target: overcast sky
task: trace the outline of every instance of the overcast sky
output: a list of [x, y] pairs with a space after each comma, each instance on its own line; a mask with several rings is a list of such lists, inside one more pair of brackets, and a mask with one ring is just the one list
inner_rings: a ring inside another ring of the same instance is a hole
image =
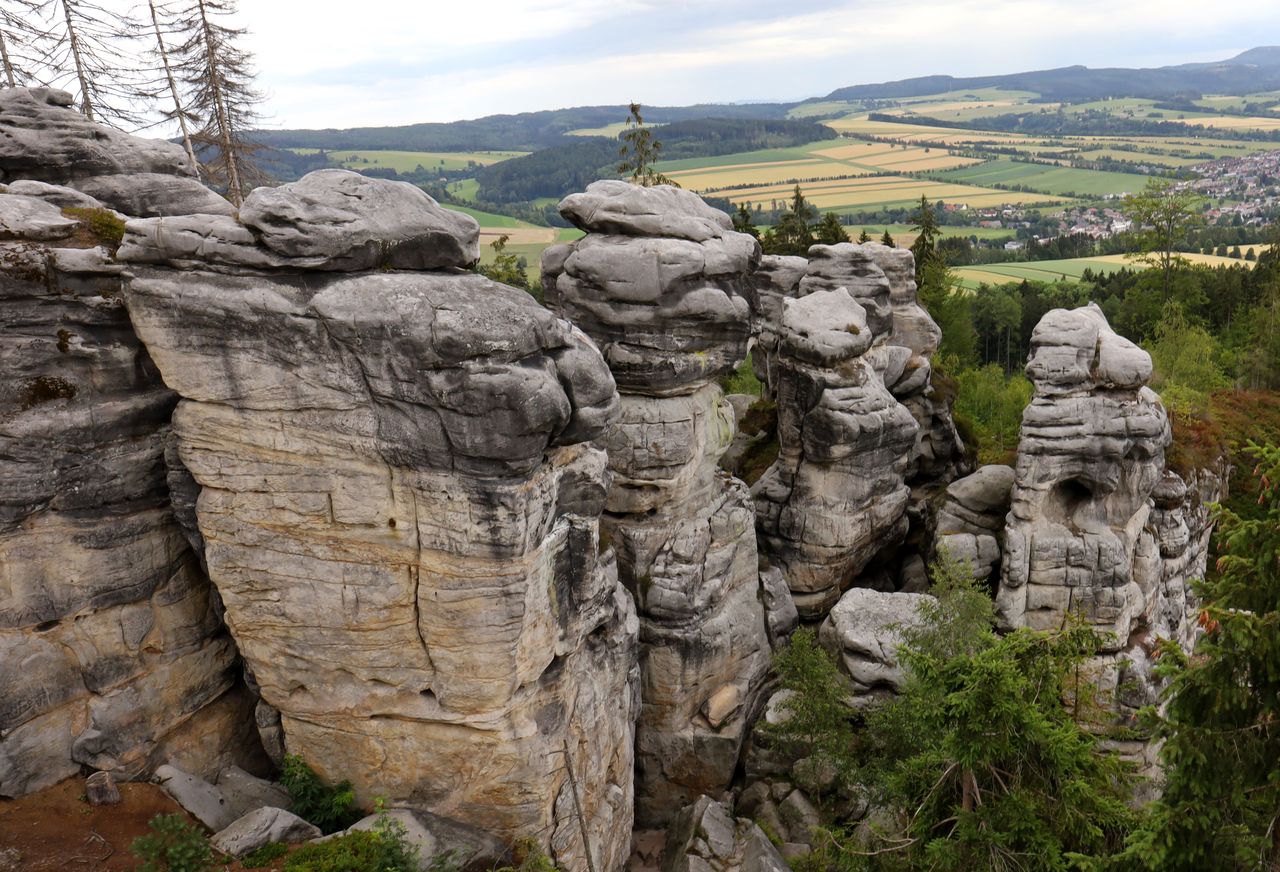
[[932, 74], [985, 75], [1077, 64], [1092, 66], [1150, 66], [1224, 58], [1256, 45], [1280, 44], [1280, 1], [1240, 0], [1219, 4], [1178, 0], [916, 0], [837, 2], [810, 0], [484, 0], [477, 2], [412, 0], [241, 0], [241, 14], [268, 98], [266, 127], [345, 127], [442, 121], [579, 105], [637, 102], [652, 105], [803, 99], [842, 86]]

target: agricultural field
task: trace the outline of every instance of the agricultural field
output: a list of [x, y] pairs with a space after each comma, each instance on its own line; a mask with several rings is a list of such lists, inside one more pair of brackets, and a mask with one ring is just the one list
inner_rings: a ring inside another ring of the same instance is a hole
[[1049, 166], [1001, 158], [933, 175], [936, 179], [982, 186], [1015, 185], [1050, 194], [1070, 196], [1117, 196], [1137, 192], [1145, 185], [1147, 177], [1137, 174]]
[[[617, 138], [626, 128], [627, 122], [623, 121], [610, 124], [605, 126], [593, 128], [584, 128], [568, 131], [567, 135], [573, 136], [590, 137], [598, 137]], [[659, 123], [646, 124], [647, 127], [658, 127], [663, 126]]]
[[[449, 152], [429, 152], [370, 150], [345, 150], [327, 152], [332, 163], [356, 170], [375, 168], [388, 168], [400, 173], [413, 172], [419, 165], [426, 169], [453, 170], [466, 169], [473, 165], [489, 165], [526, 154], [527, 152], [505, 151]], [[298, 153], [317, 153], [317, 149], [292, 149]]]
[[[823, 181], [801, 186], [807, 200], [816, 208], [823, 211], [861, 210], [906, 207], [917, 204], [922, 195], [933, 202], [942, 201], [974, 207], [993, 207], [1005, 204], [1037, 204], [1052, 205], [1070, 202], [1067, 198], [1031, 192], [1014, 192], [900, 176], [877, 176], [873, 177]], [[768, 205], [773, 201], [784, 202], [792, 194], [792, 184], [754, 187], [724, 192], [734, 204], [745, 202], [754, 206]]]
[[[1068, 259], [991, 264], [953, 268], [953, 272], [962, 286], [972, 289], [981, 284], [1001, 284], [1026, 280], [1051, 282], [1064, 279], [1077, 281], [1087, 269], [1097, 274], [1108, 274], [1125, 268], [1144, 269], [1144, 265], [1130, 260], [1124, 255], [1102, 255], [1093, 257]], [[1234, 258], [1200, 254], [1186, 254], [1185, 257], [1193, 263], [1212, 267], [1240, 265], [1251, 267], [1254, 262]], [[1252, 247], [1257, 255], [1268, 249], [1267, 245], [1241, 246], [1243, 252]]]

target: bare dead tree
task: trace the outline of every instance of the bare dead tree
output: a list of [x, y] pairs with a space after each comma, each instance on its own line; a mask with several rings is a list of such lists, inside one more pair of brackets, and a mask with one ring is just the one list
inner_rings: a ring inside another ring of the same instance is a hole
[[9, 87], [41, 82], [36, 72], [39, 66], [39, 59], [48, 51], [48, 47], [41, 44], [50, 37], [48, 28], [43, 24], [40, 13], [40, 0], [0, 0], [0, 60], [5, 84]]
[[175, 67], [186, 91], [186, 107], [201, 120], [201, 127], [191, 136], [195, 145], [210, 156], [204, 160], [204, 167], [210, 178], [226, 186], [228, 199], [238, 207], [247, 191], [267, 178], [253, 162], [252, 154], [259, 148], [245, 138], [259, 116], [258, 107], [264, 98], [253, 86], [253, 63], [251, 54], [237, 44], [247, 31], [229, 24], [229, 18], [236, 13], [236, 0], [188, 0], [175, 16], [175, 29], [186, 37], [171, 53], [177, 62]]
[[170, 53], [165, 41], [165, 31], [169, 29], [168, 25], [162, 27], [162, 15], [155, 0], [148, 0], [148, 6], [156, 42], [156, 52], [162, 67], [165, 80], [173, 105], [172, 112], [164, 112], [166, 117], [178, 123], [190, 167], [195, 174], [199, 175], [199, 166], [194, 150], [190, 127], [191, 116], [184, 107], [183, 100], [178, 87], [170, 60]]
[[146, 101], [155, 95], [147, 88], [143, 67], [133, 52], [142, 25], [130, 17], [92, 0], [45, 0], [39, 9], [50, 25], [49, 48], [42, 57], [43, 65], [51, 71], [55, 80], [61, 76], [78, 91], [80, 110], [86, 118], [121, 127], [139, 127], [143, 120], [143, 108]]

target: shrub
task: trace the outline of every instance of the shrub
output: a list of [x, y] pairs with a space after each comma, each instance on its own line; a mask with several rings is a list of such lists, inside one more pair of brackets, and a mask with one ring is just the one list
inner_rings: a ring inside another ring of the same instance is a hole
[[270, 842], [240, 858], [241, 865], [245, 868], [261, 868], [267, 866], [273, 861], [284, 855], [288, 852], [288, 848], [285, 844], [278, 842]]
[[285, 755], [281, 781], [293, 800], [293, 812], [329, 834], [345, 828], [358, 819], [360, 813], [354, 808], [355, 794], [350, 782], [346, 779], [334, 786], [326, 785], [310, 766], [298, 755]]
[[206, 837], [199, 827], [187, 822], [182, 815], [175, 813], [153, 817], [149, 823], [149, 833], [134, 840], [131, 846], [131, 852], [142, 861], [137, 872], [203, 872], [213, 866], [213, 854]]

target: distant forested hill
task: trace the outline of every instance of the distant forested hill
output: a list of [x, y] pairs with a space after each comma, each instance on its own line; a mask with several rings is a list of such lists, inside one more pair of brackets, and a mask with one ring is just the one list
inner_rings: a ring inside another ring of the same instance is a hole
[[[330, 150], [356, 149], [422, 151], [464, 151], [497, 150], [534, 151], [564, 142], [570, 131], [603, 127], [623, 121], [629, 113], [625, 105], [582, 107], [507, 115], [495, 115], [478, 119], [443, 123], [424, 123], [393, 127], [371, 127], [346, 129], [257, 131], [254, 140], [278, 148], [316, 148]], [[684, 107], [644, 107], [645, 123], [668, 123], [699, 119], [782, 119], [794, 104], [753, 103], [749, 104], [702, 104]]]
[[1241, 95], [1280, 88], [1280, 47], [1258, 47], [1221, 62], [1188, 64], [1147, 69], [1067, 67], [1011, 74], [979, 77], [928, 76], [884, 83], [859, 85], [837, 89], [821, 99], [829, 101], [902, 98], [989, 87], [1037, 92], [1046, 100], [1090, 100], [1118, 96], [1164, 99], [1189, 93]]
[[[619, 143], [616, 139], [572, 137], [572, 141], [537, 151], [532, 154], [480, 168], [475, 175], [479, 183], [478, 198], [487, 203], [510, 203], [546, 197], [559, 198], [599, 178], [613, 176], [619, 157]], [[831, 128], [808, 120], [722, 119], [699, 119], [669, 123], [658, 130], [664, 159], [714, 156], [772, 148], [792, 147], [837, 136]]]

